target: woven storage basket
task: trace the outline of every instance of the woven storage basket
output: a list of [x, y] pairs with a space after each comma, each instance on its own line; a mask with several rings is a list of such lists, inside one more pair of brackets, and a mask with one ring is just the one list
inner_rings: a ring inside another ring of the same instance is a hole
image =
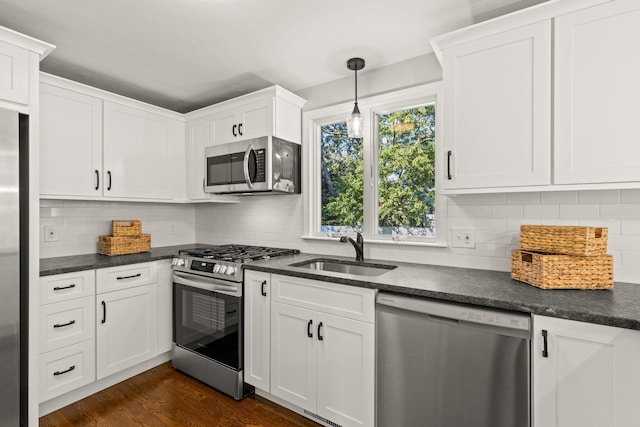
[[607, 248], [607, 241], [608, 231], [606, 227], [561, 226], [539, 225], [521, 225], [520, 230], [520, 249], [557, 254], [584, 256], [593, 256], [606, 254]]
[[514, 250], [512, 254], [511, 271], [511, 277], [516, 280], [524, 282], [543, 289], [608, 289], [613, 288], [613, 257], [609, 255], [588, 256], [590, 257], [565, 255], [550, 254], [519, 250]]
[[98, 250], [100, 254], [108, 255], [110, 256], [145, 252], [150, 250], [151, 246], [151, 234], [143, 234], [138, 237], [127, 237], [115, 236], [99, 235]]
[[128, 221], [112, 221], [112, 236], [117, 237], [138, 237], [142, 235], [142, 224], [140, 220], [132, 220]]

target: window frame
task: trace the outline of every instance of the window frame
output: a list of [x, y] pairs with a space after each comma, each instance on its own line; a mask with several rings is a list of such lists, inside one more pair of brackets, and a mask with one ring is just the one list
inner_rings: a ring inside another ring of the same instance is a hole
[[[446, 209], [447, 202], [445, 197], [440, 195], [439, 179], [442, 175], [441, 171], [442, 163], [442, 86], [441, 82], [435, 82], [358, 100], [359, 108], [366, 121], [363, 139], [363, 157], [365, 174], [364, 179], [364, 202], [363, 235], [368, 243], [385, 243], [405, 245], [447, 246]], [[377, 150], [378, 146], [377, 123], [377, 115], [419, 106], [431, 103], [435, 104], [436, 116], [435, 154], [436, 216], [436, 238], [399, 236], [386, 236], [377, 234], [378, 222], [378, 193], [377, 188], [378, 171]], [[350, 115], [353, 108], [353, 101], [303, 112], [302, 161], [305, 180], [303, 184], [304, 239], [330, 240], [336, 237], [332, 233], [320, 232], [321, 212], [320, 134], [322, 126], [343, 121]]]

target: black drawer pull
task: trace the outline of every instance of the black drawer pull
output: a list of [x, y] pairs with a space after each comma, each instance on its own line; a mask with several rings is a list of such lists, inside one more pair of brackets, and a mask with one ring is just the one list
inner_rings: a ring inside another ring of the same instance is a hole
[[103, 301], [100, 303], [102, 304], [103, 312], [103, 317], [101, 321], [102, 324], [106, 323], [106, 303], [107, 302]]
[[58, 376], [72, 371], [75, 369], [75, 365], [71, 365], [67, 370], [61, 371], [57, 371], [53, 373], [54, 376]]
[[63, 324], [54, 324], [53, 327], [55, 328], [59, 328], [69, 326], [74, 324], [77, 322], [74, 320], [72, 320], [67, 323]]
[[67, 286], [63, 286], [61, 287], [57, 286], [52, 289], [55, 291], [62, 290], [74, 288], [77, 285], [73, 284], [71, 284]]
[[261, 284], [261, 295], [263, 296], [267, 296], [267, 294], [265, 290], [265, 285], [266, 287], [267, 282], [265, 279]]
[[542, 330], [543, 344], [543, 346], [542, 357], [547, 358], [549, 354], [548, 353], [548, 334], [547, 330]]
[[134, 278], [141, 277], [141, 273], [138, 273], [138, 274], [127, 276], [121, 276], [117, 277], [117, 280], [122, 280]]
[[309, 320], [308, 322], [307, 329], [307, 333], [309, 338], [312, 338], [313, 336], [312, 331], [311, 333], [312, 320]]
[[323, 324], [321, 321], [318, 325], [318, 330], [317, 332], [318, 336], [318, 340], [321, 341], [324, 339], [322, 335], [321, 334]]

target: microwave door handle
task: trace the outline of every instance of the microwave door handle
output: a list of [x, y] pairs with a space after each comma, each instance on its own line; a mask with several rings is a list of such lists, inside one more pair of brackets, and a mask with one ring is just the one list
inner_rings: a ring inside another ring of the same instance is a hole
[[251, 181], [249, 174], [249, 160], [250, 154], [254, 149], [254, 147], [251, 143], [245, 152], [243, 166], [244, 172], [244, 176], [247, 186], [251, 189], [253, 188], [253, 184]]

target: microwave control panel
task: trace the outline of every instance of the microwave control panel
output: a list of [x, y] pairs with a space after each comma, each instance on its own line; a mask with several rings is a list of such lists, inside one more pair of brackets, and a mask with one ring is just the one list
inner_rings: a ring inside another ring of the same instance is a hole
[[254, 182], [265, 182], [266, 178], [266, 173], [265, 169], [266, 161], [266, 149], [262, 148], [262, 149], [255, 150], [256, 160], [256, 174]]

